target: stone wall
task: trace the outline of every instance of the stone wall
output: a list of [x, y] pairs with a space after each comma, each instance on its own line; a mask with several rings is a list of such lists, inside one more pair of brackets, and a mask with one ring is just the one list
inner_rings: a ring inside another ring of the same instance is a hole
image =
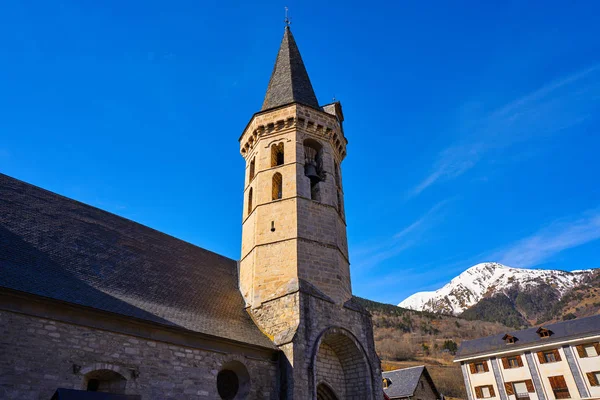
[[345, 382], [344, 371], [337, 355], [331, 347], [326, 344], [322, 344], [319, 349], [317, 355], [317, 361], [316, 365], [317, 369], [317, 376], [316, 383], [317, 385], [323, 382], [327, 383], [335, 392], [340, 399], [345, 399]]
[[[347, 377], [353, 377], [346, 380], [345, 399], [368, 400], [366, 399], [380, 400], [383, 395], [380, 361], [375, 352], [371, 319], [369, 314], [363, 311], [340, 306], [336, 304], [308, 294], [301, 292], [300, 298], [301, 314], [301, 320], [294, 342], [294, 381], [305, 383], [300, 387], [295, 387], [292, 399], [313, 399], [316, 393], [317, 380], [320, 373], [318, 363], [314, 363], [322, 342], [335, 349], [335, 340], [327, 341], [328, 334], [343, 335], [347, 340], [339, 346], [340, 350], [336, 354]], [[352, 349], [354, 354], [341, 354]], [[363, 361], [357, 360], [359, 353]]]
[[233, 361], [240, 361], [249, 372], [250, 388], [248, 399], [278, 399], [278, 379], [276, 362], [245, 357], [241, 354], [218, 352], [154, 341], [138, 337], [104, 331], [42, 318], [4, 311], [0, 311], [0, 399], [49, 400], [57, 388], [85, 389], [85, 374], [98, 370], [108, 370], [116, 372], [126, 378], [126, 394], [140, 394], [144, 400], [157, 399], [218, 399], [216, 380], [222, 366]]

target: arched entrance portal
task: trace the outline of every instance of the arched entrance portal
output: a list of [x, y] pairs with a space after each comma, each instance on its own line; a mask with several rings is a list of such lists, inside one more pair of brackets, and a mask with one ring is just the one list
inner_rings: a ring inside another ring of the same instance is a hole
[[320, 383], [317, 387], [317, 400], [338, 400], [338, 399], [332, 389], [327, 385], [323, 383]]
[[372, 399], [372, 377], [370, 366], [367, 361], [363, 348], [353, 335], [345, 329], [339, 328], [328, 328], [318, 339], [316, 345], [316, 351], [312, 361], [314, 385], [317, 400], [344, 399], [356, 399], [367, 400]]

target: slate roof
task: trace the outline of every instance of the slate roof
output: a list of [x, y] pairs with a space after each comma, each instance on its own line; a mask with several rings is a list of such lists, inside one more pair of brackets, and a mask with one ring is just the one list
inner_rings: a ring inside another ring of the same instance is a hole
[[273, 344], [254, 324], [244, 308], [244, 302], [238, 289], [237, 262], [121, 217], [0, 174], [0, 287], [3, 287], [166, 325], [263, 347], [274, 348]]
[[[600, 334], [600, 315], [587, 317], [550, 324], [541, 326], [553, 332], [549, 338], [541, 338], [536, 332], [540, 327], [535, 327], [522, 330], [508, 332], [472, 340], [462, 342], [456, 354], [456, 359], [476, 356], [482, 354], [499, 351], [525, 348], [538, 345], [548, 344], [569, 339], [574, 339], [579, 337]], [[516, 338], [515, 344], [507, 344], [503, 338], [507, 334]]]
[[417, 387], [419, 380], [425, 369], [424, 365], [390, 371], [384, 371], [382, 374], [383, 378], [389, 379], [392, 383], [386, 388], [384, 388], [384, 393], [391, 399], [408, 397], [413, 395]]
[[273, 108], [296, 102], [319, 109], [319, 105], [307, 72], [295, 41], [288, 25], [285, 30], [276, 61], [269, 83], [261, 110], [262, 111]]

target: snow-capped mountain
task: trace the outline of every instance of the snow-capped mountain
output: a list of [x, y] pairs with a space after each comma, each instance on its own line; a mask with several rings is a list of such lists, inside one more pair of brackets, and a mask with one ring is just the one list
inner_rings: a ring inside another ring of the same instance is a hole
[[465, 271], [441, 288], [435, 291], [415, 293], [397, 305], [401, 307], [421, 311], [427, 311], [459, 314], [477, 303], [482, 299], [500, 293], [505, 293], [518, 286], [519, 291], [525, 291], [541, 286], [551, 287], [557, 293], [558, 297], [562, 296], [565, 292], [579, 285], [594, 270], [586, 270], [569, 272], [554, 270], [512, 268], [498, 263], [488, 262], [475, 265]]

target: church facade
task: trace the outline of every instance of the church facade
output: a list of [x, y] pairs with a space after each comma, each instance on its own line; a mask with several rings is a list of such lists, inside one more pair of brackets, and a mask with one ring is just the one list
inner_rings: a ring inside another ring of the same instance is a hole
[[80, 398], [90, 398], [90, 392], [101, 392], [116, 399], [370, 399], [382, 399], [380, 362], [375, 352], [370, 315], [352, 299], [341, 167], [346, 154], [342, 107], [339, 101], [320, 107], [289, 25], [285, 31], [261, 111], [253, 115], [240, 137], [240, 151], [246, 162], [240, 261], [231, 260], [136, 223], [0, 174], [0, 398], [19, 399]]

